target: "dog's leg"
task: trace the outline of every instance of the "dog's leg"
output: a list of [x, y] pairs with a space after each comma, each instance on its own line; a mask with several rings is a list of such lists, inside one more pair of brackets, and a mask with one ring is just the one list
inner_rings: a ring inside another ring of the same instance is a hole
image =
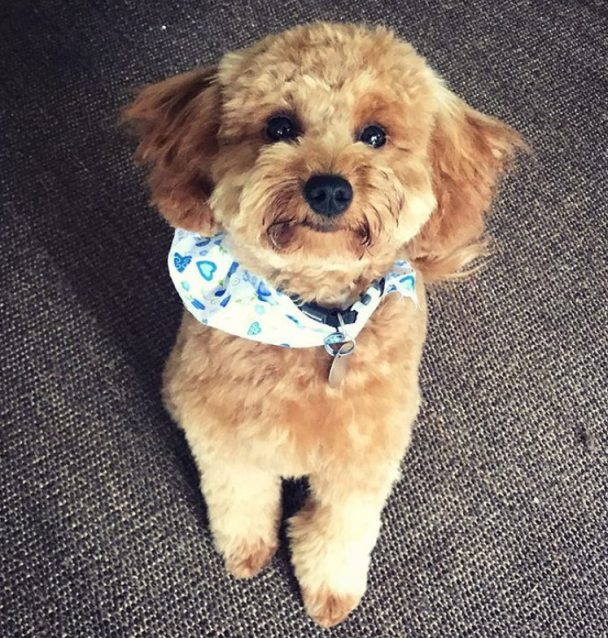
[[277, 537], [280, 512], [281, 482], [279, 477], [262, 469], [235, 459], [217, 458], [203, 460], [195, 454], [201, 475], [201, 487], [207, 506], [210, 525], [216, 547], [224, 556], [227, 572], [238, 578], [255, 577], [271, 559], [277, 547]]
[[310, 480], [312, 494], [304, 508], [290, 520], [290, 535], [292, 547], [292, 560], [307, 610], [311, 617], [322, 626], [329, 627], [342, 621], [358, 604], [365, 590], [370, 556], [379, 532], [381, 511], [394, 481], [398, 475], [398, 464], [395, 462], [382, 467], [376, 467], [366, 475], [367, 468], [349, 470], [333, 467], [325, 474], [311, 475]]

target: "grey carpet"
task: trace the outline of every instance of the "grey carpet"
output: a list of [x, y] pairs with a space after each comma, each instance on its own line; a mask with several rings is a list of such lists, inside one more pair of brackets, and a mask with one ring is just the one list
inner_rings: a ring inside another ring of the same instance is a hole
[[[145, 636], [292, 637], [325, 635], [305, 617], [284, 546], [267, 571], [250, 583], [229, 580], [212, 546], [195, 469], [183, 439], [163, 411], [158, 397], [159, 372], [177, 327], [180, 307], [163, 266], [171, 232], [148, 207], [140, 177], [129, 161], [131, 147], [115, 124], [132, 86], [207, 62], [266, 33], [309, 19], [364, 20], [389, 24], [418, 47], [455, 90], [477, 107], [506, 119], [526, 136], [536, 151], [506, 182], [491, 222], [498, 252], [481, 278], [431, 294], [431, 327], [422, 373], [425, 401], [401, 480], [385, 511], [383, 531], [374, 555], [367, 597], [348, 622], [328, 634], [338, 637], [519, 636], [606, 636], [608, 612], [607, 483], [607, 179], [608, 11], [604, 2], [555, 0], [326, 2], [262, 1], [216, 4], [199, 0], [3, 2], [0, 11], [1, 312], [0, 429], [0, 634], [4, 636]], [[290, 512], [302, 502], [303, 485], [286, 486], [285, 507]]]

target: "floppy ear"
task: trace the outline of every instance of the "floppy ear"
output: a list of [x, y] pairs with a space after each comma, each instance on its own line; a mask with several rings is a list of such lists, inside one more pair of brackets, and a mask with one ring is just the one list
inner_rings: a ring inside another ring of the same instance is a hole
[[418, 234], [408, 246], [409, 257], [426, 276], [428, 280], [448, 278], [454, 275], [470, 261], [486, 253], [486, 244], [483, 240], [486, 214], [490, 206], [499, 177], [517, 151], [527, 146], [518, 133], [500, 121], [476, 111], [449, 92], [442, 111], [437, 116], [430, 150], [433, 172], [433, 186], [437, 202], [437, 208]]
[[145, 87], [136, 95], [135, 100], [123, 110], [123, 120], [131, 126], [139, 140], [135, 156], [137, 162], [150, 167], [149, 181], [152, 202], [172, 225], [208, 235], [213, 232], [214, 223], [208, 200], [213, 188], [210, 172], [210, 165], [217, 150], [216, 134], [219, 126], [220, 90], [214, 82], [216, 68], [201, 68]]

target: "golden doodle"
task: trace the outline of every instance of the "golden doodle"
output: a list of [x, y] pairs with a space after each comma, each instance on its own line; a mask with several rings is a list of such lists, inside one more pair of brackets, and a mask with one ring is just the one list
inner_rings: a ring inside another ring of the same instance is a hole
[[152, 202], [176, 230], [169, 260], [170, 273], [187, 310], [164, 372], [163, 395], [167, 409], [184, 432], [199, 470], [214, 542], [232, 576], [254, 577], [271, 559], [277, 547], [282, 477], [309, 476], [310, 493], [304, 508], [290, 519], [288, 528], [293, 564], [307, 611], [323, 627], [339, 623], [357, 606], [365, 591], [370, 556], [379, 533], [381, 512], [396, 479], [420, 403], [418, 371], [426, 330], [425, 282], [453, 277], [484, 251], [484, 220], [500, 174], [523, 141], [504, 123], [474, 110], [451, 92], [412, 47], [385, 28], [315, 23], [270, 36], [245, 49], [225, 54], [217, 66], [201, 68], [143, 88], [124, 112], [138, 139], [137, 160], [148, 166]]

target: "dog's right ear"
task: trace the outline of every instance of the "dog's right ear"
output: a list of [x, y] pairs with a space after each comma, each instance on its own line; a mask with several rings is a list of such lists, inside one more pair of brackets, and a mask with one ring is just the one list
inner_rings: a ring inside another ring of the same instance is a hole
[[209, 167], [217, 150], [217, 134], [220, 116], [220, 90], [215, 81], [216, 67], [198, 69], [143, 88], [123, 111], [123, 121], [132, 128], [139, 141], [135, 156], [137, 162], [149, 166], [150, 170], [149, 182], [152, 202], [172, 225], [206, 235], [212, 235], [215, 225], [208, 202], [213, 186]]

